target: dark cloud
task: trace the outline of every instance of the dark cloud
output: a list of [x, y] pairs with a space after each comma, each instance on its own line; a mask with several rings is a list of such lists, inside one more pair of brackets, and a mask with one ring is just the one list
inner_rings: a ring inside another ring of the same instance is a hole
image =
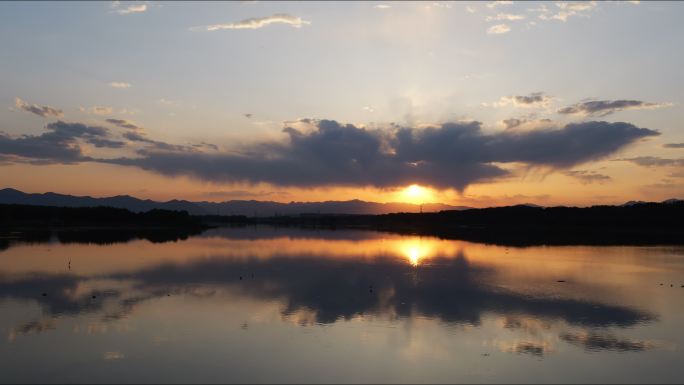
[[541, 92], [536, 92], [538, 93], [533, 93], [527, 96], [513, 96], [514, 99], [516, 103], [521, 104], [536, 104], [544, 102], [549, 98], [546, 96]]
[[593, 171], [579, 170], [570, 170], [562, 173], [565, 175], [577, 179], [580, 183], [585, 184], [597, 183], [601, 184], [612, 180], [610, 176], [604, 175]]
[[505, 129], [512, 129], [520, 127], [528, 127], [551, 126], [553, 123], [553, 121], [549, 119], [538, 119], [516, 118], [509, 118], [501, 121]]
[[43, 117], [63, 117], [63, 111], [59, 109], [49, 106], [42, 106], [34, 104], [30, 104], [17, 97], [15, 99], [15, 107], [20, 109], [37, 115]]
[[668, 148], [684, 148], [684, 143], [667, 143], [669, 144], [664, 144], [663, 147]]
[[673, 159], [663, 158], [651, 156], [641, 156], [643, 157], [626, 158], [620, 160], [631, 162], [640, 166], [647, 167], [657, 167], [680, 166], [684, 166], [684, 159]]
[[107, 139], [93, 138], [92, 138], [87, 140], [88, 143], [92, 144], [96, 147], [101, 148], [120, 148], [124, 147], [127, 143], [120, 141]]
[[273, 196], [286, 196], [291, 195], [285, 191], [260, 191], [256, 192], [243, 190], [234, 190], [232, 191], [212, 191], [206, 192], [201, 195], [212, 198], [237, 199], [245, 199], [246, 197], [253, 198], [261, 198]]
[[590, 116], [605, 116], [618, 111], [633, 109], [655, 109], [670, 106], [670, 103], [652, 103], [636, 100], [597, 100], [579, 103], [559, 109], [557, 112], [561, 114], [580, 114]]
[[517, 127], [526, 122], [526, 120], [525, 119], [511, 118], [510, 119], [506, 119], [502, 121], [506, 129], [509, 129]]
[[192, 147], [197, 148], [206, 148], [216, 151], [220, 150], [219, 149], [219, 147], [213, 144], [205, 142], [201, 142], [197, 144], [193, 144]]
[[29, 158], [40, 163], [71, 163], [91, 159], [83, 156], [80, 141], [88, 142], [98, 147], [121, 147], [120, 142], [108, 140], [109, 133], [106, 128], [97, 126], [90, 126], [79, 123], [68, 123], [59, 121], [46, 125], [47, 132], [40, 135], [26, 135], [15, 137], [0, 133], [0, 155], [12, 155], [25, 158]]
[[119, 119], [109, 118], [111, 119], [106, 119], [106, 123], [107, 122], [121, 128], [129, 129], [134, 130], [138, 130], [142, 128], [133, 123], [129, 121], [123, 119]]
[[[184, 151], [193, 153], [197, 151], [196, 148], [199, 145], [194, 145], [189, 147], [187, 146], [170, 144], [165, 142], [153, 140], [148, 138], [141, 132], [130, 131], [123, 134], [121, 136], [130, 141], [144, 143], [150, 145], [152, 149], [155, 149], [161, 151], [171, 151], [182, 152]], [[139, 150], [138, 152], [142, 154], [146, 154], [150, 152], [147, 150]], [[199, 147], [207, 147], [200, 144]]]
[[[210, 181], [258, 183], [263, 182], [286, 186], [308, 186], [341, 185], [386, 187], [416, 183], [438, 187], [462, 189], [469, 184], [509, 175], [508, 171], [495, 164], [514, 162], [560, 169], [603, 158], [636, 141], [660, 133], [627, 123], [587, 122], [567, 125], [561, 129], [543, 129], [520, 132], [483, 133], [479, 122], [447, 123], [442, 126], [422, 129], [412, 128], [397, 128], [390, 130], [370, 130], [329, 120], [312, 121], [312, 130], [306, 132], [290, 127], [284, 128], [289, 140], [285, 142], [266, 142], [243, 149], [241, 153], [209, 154], [194, 150], [165, 148], [149, 149], [139, 158], [123, 158], [102, 160], [111, 163], [138, 167], [170, 176], [187, 175]], [[151, 143], [155, 142], [128, 132], [126, 138]]]
[[[603, 158], [643, 138], [659, 135], [657, 131], [637, 127], [628, 123], [589, 122], [569, 124], [562, 128], [545, 127], [527, 130], [508, 130], [491, 134], [483, 132], [480, 122], [445, 123], [438, 127], [420, 128], [392, 126], [387, 129], [368, 129], [330, 120], [301, 119], [282, 130], [288, 138], [282, 142], [262, 142], [230, 152], [219, 152], [216, 145], [208, 143], [178, 145], [150, 139], [139, 126], [121, 119], [107, 119], [109, 123], [127, 130], [120, 135], [127, 143], [104, 127], [58, 121], [47, 125], [45, 134], [14, 137], [0, 132], [0, 155], [4, 159], [18, 156], [40, 164], [94, 161], [137, 167], [170, 176], [185, 175], [209, 181], [258, 183], [265, 182], [277, 185], [307, 187], [336, 185], [390, 187], [415, 183], [442, 188], [453, 188], [461, 190], [470, 184], [507, 176], [511, 173], [500, 164], [516, 162], [535, 167], [565, 169]], [[129, 148], [137, 153], [138, 157], [123, 157], [112, 159], [97, 159], [83, 155], [82, 146], [85, 142], [100, 148]], [[588, 181], [607, 180], [600, 175], [569, 172], [573, 176]]]

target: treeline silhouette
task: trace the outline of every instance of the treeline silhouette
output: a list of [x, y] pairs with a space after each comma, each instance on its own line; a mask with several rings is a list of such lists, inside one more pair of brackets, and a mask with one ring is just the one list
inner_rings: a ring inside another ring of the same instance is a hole
[[103, 226], [126, 227], [185, 227], [202, 226], [202, 222], [200, 218], [189, 215], [187, 211], [177, 211], [157, 209], [153, 209], [146, 212], [135, 213], [125, 209], [108, 207], [64, 207], [0, 204], [0, 226], [13, 228], [20, 227], [29, 227], [34, 228], [68, 226], [94, 226], [99, 227]]
[[525, 205], [432, 213], [402, 213], [368, 216], [318, 215], [302, 215], [298, 217], [271, 217], [261, 221], [277, 225], [293, 225], [332, 228], [364, 228], [408, 234], [432, 235], [448, 239], [459, 239], [490, 243], [514, 245], [557, 244], [684, 244], [684, 200], [670, 203], [643, 203], [626, 206], [594, 206], [585, 208], [571, 207], [534, 207]]
[[[610, 245], [684, 244], [684, 200], [664, 203], [640, 203], [627, 206], [557, 207], [544, 208], [523, 205], [491, 208], [445, 211], [434, 213], [402, 213], [374, 215], [310, 214], [266, 217], [228, 216], [213, 215], [193, 216], [184, 211], [154, 209], [146, 212], [134, 213], [125, 209], [105, 207], [86, 207], [80, 208], [0, 204], [0, 232], [7, 232], [13, 229], [37, 231], [49, 228], [79, 228], [78, 232], [62, 232], [59, 238], [64, 241], [114, 242], [140, 238], [163, 241], [180, 239], [200, 232], [207, 228], [221, 226], [242, 226], [264, 224], [276, 226], [292, 226], [327, 229], [364, 229], [409, 234], [435, 236], [446, 239], [457, 239], [488, 243], [517, 246], [540, 245], [601, 244]], [[108, 234], [96, 232], [98, 228], [118, 229]]]

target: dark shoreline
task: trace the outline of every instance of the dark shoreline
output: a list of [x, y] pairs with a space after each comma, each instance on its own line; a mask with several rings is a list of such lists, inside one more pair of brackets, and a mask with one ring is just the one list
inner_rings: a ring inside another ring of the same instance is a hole
[[562, 245], [684, 245], [684, 203], [650, 203], [627, 206], [596, 206], [588, 208], [573, 208], [563, 207], [545, 208], [521, 206], [428, 213], [402, 213], [379, 215], [304, 214], [295, 216], [254, 217], [238, 216], [192, 216], [183, 211], [153, 210], [141, 214], [122, 209], [104, 207], [84, 208], [14, 205], [0, 205], [0, 250], [17, 237], [29, 242], [45, 242], [55, 238], [64, 242], [108, 243], [123, 242], [135, 239], [147, 239], [153, 242], [177, 241], [199, 234], [210, 228], [229, 226], [254, 226], [295, 227], [334, 230], [348, 229], [377, 231], [408, 235], [434, 236], [439, 238], [509, 246]]

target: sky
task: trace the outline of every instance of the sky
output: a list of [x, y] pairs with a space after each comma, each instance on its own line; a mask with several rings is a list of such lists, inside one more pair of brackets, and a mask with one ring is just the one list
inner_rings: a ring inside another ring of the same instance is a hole
[[358, 199], [382, 202], [443, 203], [480, 207], [524, 203], [567, 205], [617, 204], [632, 200], [656, 201], [684, 197], [684, 50], [684, 4], [676, 2], [262, 2], [0, 2], [0, 188], [94, 196], [130, 195], [147, 199], [312, 201]]

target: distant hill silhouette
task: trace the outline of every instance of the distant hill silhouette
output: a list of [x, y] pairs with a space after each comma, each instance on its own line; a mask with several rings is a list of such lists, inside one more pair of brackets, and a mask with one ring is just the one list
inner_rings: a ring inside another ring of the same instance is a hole
[[[0, 189], [0, 204], [16, 204], [63, 207], [92, 207], [103, 206], [126, 209], [135, 212], [144, 212], [154, 209], [185, 211], [192, 215], [242, 215], [263, 217], [281, 215], [294, 215], [306, 213], [327, 214], [363, 214], [372, 215], [399, 212], [420, 212], [420, 205], [405, 203], [380, 203], [357, 200], [341, 201], [307, 202], [295, 202], [285, 203], [269, 201], [245, 200], [233, 200], [222, 202], [209, 202], [205, 201], [195, 202], [184, 200], [172, 200], [164, 202], [140, 199], [127, 195], [99, 198], [87, 196], [74, 196], [50, 192], [46, 193], [27, 193], [11, 188]], [[446, 210], [461, 210], [470, 208], [462, 206], [454, 206], [436, 203], [422, 205], [422, 212], [436, 212]]]

